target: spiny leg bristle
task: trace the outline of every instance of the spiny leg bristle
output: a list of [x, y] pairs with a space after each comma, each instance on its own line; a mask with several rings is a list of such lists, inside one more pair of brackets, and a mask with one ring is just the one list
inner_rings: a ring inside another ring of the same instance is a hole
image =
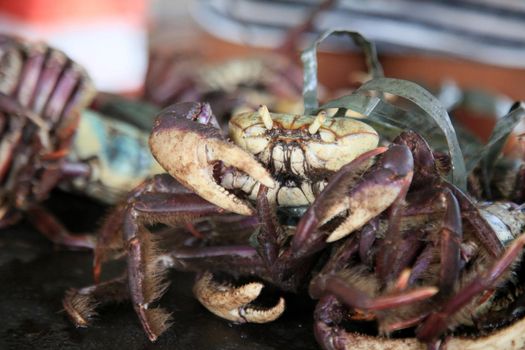
[[172, 318], [170, 313], [165, 310], [161, 308], [155, 308], [153, 309], [142, 309], [142, 314], [146, 321], [148, 326], [148, 331], [147, 329], [148, 336], [151, 341], [154, 341], [172, 325]]
[[99, 303], [93, 298], [91, 294], [85, 294], [81, 293], [76, 289], [69, 289], [66, 293], [63, 302], [63, 306], [68, 315], [74, 324], [78, 327], [87, 327], [91, 322], [97, 315], [97, 312], [95, 310]]

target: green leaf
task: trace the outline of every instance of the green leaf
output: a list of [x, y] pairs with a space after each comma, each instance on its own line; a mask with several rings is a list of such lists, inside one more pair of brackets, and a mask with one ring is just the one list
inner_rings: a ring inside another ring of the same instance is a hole
[[498, 120], [489, 138], [489, 140], [477, 157], [470, 159], [467, 165], [467, 170], [470, 174], [478, 164], [481, 164], [481, 169], [483, 177], [483, 183], [486, 193], [490, 195], [490, 182], [492, 178], [494, 165], [502, 150], [509, 136], [517, 125], [525, 115], [525, 104], [522, 102], [516, 102], [511, 108], [509, 112]]
[[318, 69], [317, 58], [317, 51], [318, 45], [330, 35], [346, 35], [350, 37], [357, 46], [363, 50], [370, 75], [374, 78], [383, 77], [383, 70], [377, 56], [377, 52], [374, 44], [366, 39], [360, 33], [344, 30], [329, 30], [325, 32], [306, 49], [302, 53], [301, 58], [303, 65], [303, 75], [304, 79], [303, 94], [305, 114], [309, 114], [313, 110], [317, 109], [318, 105], [318, 84], [317, 73]]
[[[365, 122], [369, 120], [384, 123], [404, 129], [411, 129], [421, 134], [433, 147], [437, 144], [446, 144], [451, 157], [452, 167], [452, 182], [462, 190], [466, 190], [466, 181], [467, 175], [464, 160], [453, 125], [447, 112], [438, 99], [426, 90], [412, 82], [404, 80], [388, 78], [375, 78], [365, 83], [352, 94], [324, 104], [320, 109], [333, 108], [351, 109], [366, 116]], [[385, 93], [391, 94], [402, 98], [410, 102], [418, 109], [406, 110], [383, 100], [380, 96]], [[373, 91], [380, 93], [374, 96]], [[442, 131], [438, 134], [436, 130]]]

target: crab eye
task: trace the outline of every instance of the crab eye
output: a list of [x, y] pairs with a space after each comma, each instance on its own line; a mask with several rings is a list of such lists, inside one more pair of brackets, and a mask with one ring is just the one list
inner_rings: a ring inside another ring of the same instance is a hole
[[330, 131], [325, 129], [321, 129], [319, 132], [320, 137], [323, 142], [330, 143], [334, 142], [336, 138], [334, 133]]

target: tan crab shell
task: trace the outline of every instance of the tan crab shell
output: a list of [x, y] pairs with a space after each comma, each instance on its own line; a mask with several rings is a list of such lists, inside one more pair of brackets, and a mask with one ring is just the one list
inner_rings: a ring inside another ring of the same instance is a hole
[[[358, 156], [377, 147], [379, 141], [379, 137], [376, 131], [368, 125], [355, 119], [326, 117], [314, 135], [310, 134], [308, 130], [311, 124], [316, 120], [317, 116], [307, 115], [308, 116], [270, 113], [273, 123], [270, 129], [266, 127], [259, 112], [249, 112], [233, 116], [229, 123], [230, 138], [238, 145], [254, 155], [262, 154], [276, 139], [285, 142], [297, 142], [301, 144], [304, 154], [304, 159], [310, 168], [337, 171], [344, 165], [350, 162]], [[300, 161], [294, 159], [292, 154], [291, 163]]]
[[[452, 337], [447, 340], [445, 346], [447, 350], [512, 350], [525, 349], [525, 317], [511, 325], [495, 331], [488, 335], [475, 338], [461, 337]], [[413, 338], [397, 339], [391, 339], [371, 336], [354, 333], [351, 339], [347, 340], [340, 349], [357, 350], [423, 350], [427, 349], [426, 345]]]

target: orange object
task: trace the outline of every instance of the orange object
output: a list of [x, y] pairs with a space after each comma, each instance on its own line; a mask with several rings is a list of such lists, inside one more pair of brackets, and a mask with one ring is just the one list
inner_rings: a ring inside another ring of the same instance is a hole
[[112, 1], [104, 0], [28, 0], [22, 1], [0, 0], [0, 11], [10, 15], [21, 21], [29, 23], [36, 26], [55, 26], [61, 23], [73, 21], [77, 24], [84, 21], [90, 21], [98, 19], [102, 17], [117, 17], [130, 21], [134, 21], [142, 25], [144, 22], [144, 15], [146, 8], [146, 4], [144, 0], [116, 0]]
[[32, 40], [43, 40], [52, 46], [62, 50], [76, 61], [85, 67], [95, 83], [97, 89], [117, 93], [132, 93], [141, 90], [147, 62], [146, 0], [28, 0], [22, 1], [0, 0], [0, 32], [20, 36]]

